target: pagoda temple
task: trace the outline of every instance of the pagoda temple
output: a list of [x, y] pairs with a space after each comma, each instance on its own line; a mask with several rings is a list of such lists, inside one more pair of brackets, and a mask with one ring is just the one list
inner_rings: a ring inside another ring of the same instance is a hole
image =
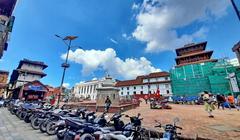
[[191, 64], [206, 62], [214, 62], [218, 60], [214, 59], [211, 59], [211, 57], [213, 53], [213, 51], [208, 51], [204, 50], [206, 49], [207, 42], [201, 42], [196, 44], [194, 43], [188, 44], [183, 47], [176, 49], [177, 58], [175, 59], [177, 66], [181, 66]]

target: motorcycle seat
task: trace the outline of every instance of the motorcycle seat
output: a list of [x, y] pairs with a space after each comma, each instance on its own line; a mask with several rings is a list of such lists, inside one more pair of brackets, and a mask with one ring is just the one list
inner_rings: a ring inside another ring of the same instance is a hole
[[113, 134], [118, 135], [122, 134], [122, 131], [116, 131], [112, 132]]
[[110, 133], [111, 131], [107, 129], [102, 128], [100, 129], [102, 133]]
[[115, 131], [115, 128], [113, 127], [103, 127], [102, 129], [110, 131]]
[[77, 115], [72, 113], [71, 113], [66, 114], [70, 117], [77, 117]]

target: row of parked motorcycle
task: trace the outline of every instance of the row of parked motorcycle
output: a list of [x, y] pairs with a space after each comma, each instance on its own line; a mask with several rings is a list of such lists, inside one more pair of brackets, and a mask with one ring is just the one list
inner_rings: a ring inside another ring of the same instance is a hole
[[[139, 113], [135, 116], [129, 116], [122, 113], [122, 111], [116, 113], [109, 119], [106, 112], [97, 115], [97, 113], [88, 110], [84, 108], [80, 108], [75, 110], [65, 109], [63, 107], [58, 109], [52, 106], [48, 105], [44, 105], [40, 103], [30, 103], [12, 100], [8, 105], [8, 109], [12, 114], [17, 116], [21, 120], [27, 123], [30, 123], [32, 128], [40, 131], [49, 135], [56, 135], [59, 140], [143, 140], [147, 139], [162, 140], [172, 140], [181, 139], [176, 129], [183, 129], [175, 124], [179, 121], [176, 117], [173, 124], [161, 125], [157, 120], [155, 128], [163, 128], [163, 132], [153, 130], [149, 130], [142, 127], [141, 122], [143, 119]], [[125, 124], [121, 117], [125, 117], [129, 118], [129, 122]]]

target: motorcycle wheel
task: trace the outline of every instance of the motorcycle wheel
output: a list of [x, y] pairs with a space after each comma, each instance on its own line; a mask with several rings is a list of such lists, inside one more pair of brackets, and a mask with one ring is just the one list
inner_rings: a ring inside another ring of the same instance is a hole
[[15, 114], [13, 110], [14, 109], [10, 109], [10, 112], [13, 116]]
[[64, 139], [65, 131], [59, 131], [58, 130], [57, 135], [58, 140], [63, 140]]
[[26, 113], [25, 112], [21, 112], [19, 116], [20, 120], [23, 120]]
[[[46, 131], [48, 135], [55, 135], [57, 132], [55, 128], [52, 127], [56, 124], [54, 123], [56, 122], [52, 121], [48, 123], [46, 127]], [[62, 137], [63, 139], [64, 134]]]
[[20, 111], [16, 111], [15, 115], [19, 118], [20, 118]]
[[47, 122], [45, 121], [43, 122], [39, 125], [39, 127], [41, 132], [44, 133], [45, 133], [47, 129], [46, 126], [47, 126]]
[[84, 134], [80, 137], [80, 140], [95, 140], [95, 136], [94, 138], [91, 134], [86, 134], [88, 133]]
[[38, 118], [37, 117], [35, 118], [31, 121], [31, 124], [32, 128], [36, 130], [39, 129], [40, 126], [38, 125], [40, 125], [38, 121]]
[[66, 133], [65, 132], [63, 140], [74, 140], [74, 137], [69, 135], [70, 134]]
[[24, 117], [24, 122], [26, 123], [30, 123], [31, 122], [30, 118], [31, 114], [30, 117], [27, 112]]

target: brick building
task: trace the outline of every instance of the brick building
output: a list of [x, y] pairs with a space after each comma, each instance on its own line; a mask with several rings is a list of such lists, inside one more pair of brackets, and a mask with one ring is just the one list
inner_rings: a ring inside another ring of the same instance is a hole
[[7, 50], [8, 44], [7, 42], [11, 32], [12, 32], [13, 25], [15, 18], [12, 14], [16, 4], [17, 0], [0, 0], [0, 59], [2, 58], [3, 54], [3, 52]]
[[[14, 70], [13, 71], [10, 78], [10, 82], [9, 82], [11, 86], [10, 87], [12, 90], [12, 96], [13, 94], [16, 99], [18, 96], [20, 97], [23, 91], [22, 88], [24, 84], [30, 83], [34, 81], [38, 81], [42, 78], [46, 76], [46, 75], [43, 71], [47, 66], [44, 62], [38, 61], [34, 61], [26, 59], [24, 59], [20, 61], [18, 67]], [[37, 82], [41, 85], [43, 85], [44, 84]]]
[[0, 70], [0, 97], [3, 97], [6, 92], [7, 89], [7, 85], [9, 72], [7, 71]]

